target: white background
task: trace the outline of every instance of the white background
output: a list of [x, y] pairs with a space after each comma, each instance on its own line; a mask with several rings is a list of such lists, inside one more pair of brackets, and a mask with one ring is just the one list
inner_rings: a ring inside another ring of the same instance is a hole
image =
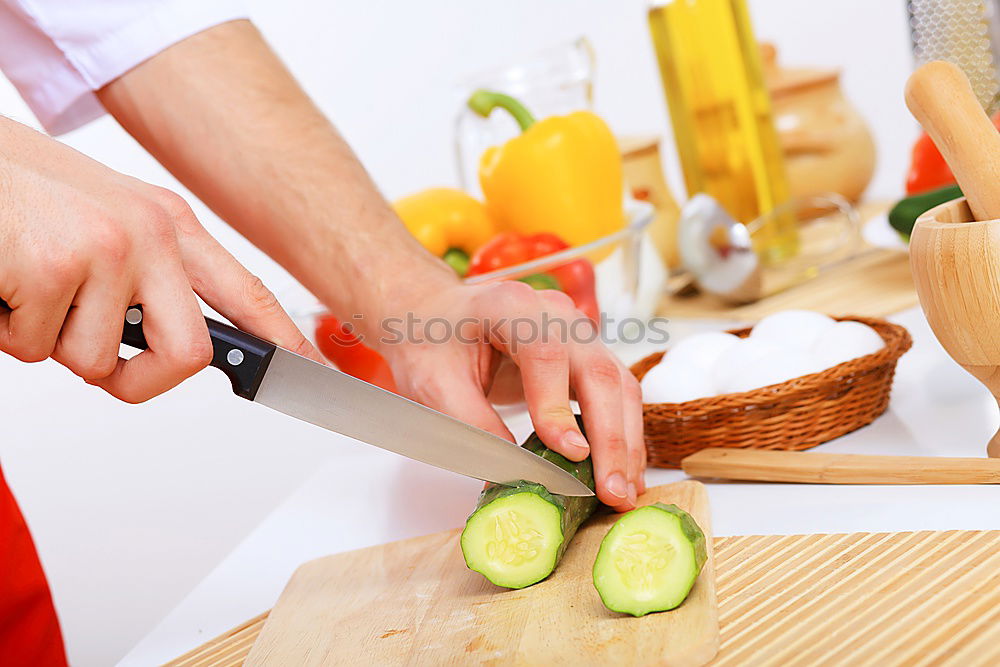
[[[32, 527], [51, 582], [74, 665], [104, 665], [116, 661], [201, 580], [222, 557], [328, 456], [329, 441], [314, 431], [232, 398], [222, 377], [206, 372], [169, 395], [137, 408], [119, 405], [52, 364], [28, 366], [0, 357], [0, 459]], [[421, 2], [288, 0], [251, 3], [253, 18], [311, 95], [342, 130], [389, 198], [430, 185], [455, 183], [450, 131], [458, 103], [454, 83], [465, 76], [586, 34], [597, 52], [596, 107], [618, 133], [668, 132], [667, 118], [645, 22], [645, 3], [638, 0], [425, 0]], [[903, 0], [750, 0], [758, 37], [776, 41], [784, 63], [842, 67], [846, 92], [873, 128], [880, 154], [871, 196], [898, 196], [916, 129], [902, 102], [902, 87], [911, 64]], [[106, 117], [63, 138], [72, 146], [119, 170], [176, 189], [177, 183]], [[192, 200], [203, 222], [251, 268], [280, 290], [288, 281], [281, 271]], [[0, 79], [0, 113], [35, 124], [13, 88]], [[362, 497], [345, 509], [342, 525], [316, 525], [316, 530], [351, 530], [351, 518], [361, 518], [367, 501]], [[671, 151], [665, 162], [676, 195], [682, 195]], [[364, 476], [366, 471], [347, 469], [344, 478]]]

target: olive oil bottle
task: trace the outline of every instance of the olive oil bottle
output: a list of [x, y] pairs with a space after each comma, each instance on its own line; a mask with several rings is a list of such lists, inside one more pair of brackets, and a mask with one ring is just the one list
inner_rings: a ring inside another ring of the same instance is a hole
[[[689, 196], [702, 192], [712, 195], [735, 219], [746, 224], [787, 201], [789, 192], [782, 152], [774, 125], [758, 47], [744, 0], [669, 0], [652, 4], [648, 17], [681, 165]], [[798, 240], [797, 223], [793, 215], [772, 216], [752, 238], [757, 251], [766, 262], [775, 263], [796, 254]]]

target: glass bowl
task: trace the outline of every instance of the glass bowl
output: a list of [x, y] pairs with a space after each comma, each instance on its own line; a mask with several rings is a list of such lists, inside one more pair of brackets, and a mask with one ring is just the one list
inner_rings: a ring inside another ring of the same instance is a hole
[[565, 249], [559, 252], [512, 266], [465, 279], [465, 284], [479, 284], [503, 280], [518, 280], [537, 274], [555, 272], [578, 260], [584, 260], [594, 267], [597, 306], [604, 320], [611, 323], [632, 319], [646, 320], [653, 314], [666, 273], [646, 234], [648, 228], [655, 216], [655, 210], [650, 204], [630, 200], [626, 203], [627, 223], [623, 229], [586, 244]]
[[[601, 318], [599, 332], [607, 343], [628, 342], [652, 315], [660, 297], [667, 274], [658, 254], [646, 233], [655, 216], [655, 210], [648, 202], [628, 201], [625, 206], [627, 223], [623, 229], [589, 243], [509, 267], [465, 279], [466, 284], [480, 284], [503, 280], [516, 280], [547, 273], [553, 278], [582, 275], [594, 284], [577, 291], [592, 294], [590, 307], [585, 307], [577, 300], [578, 307], [594, 319]], [[357, 340], [349, 323], [345, 325], [332, 318], [328, 309], [297, 284], [281, 291], [281, 300], [297, 325], [325, 356], [342, 370], [362, 379], [391, 390], [395, 387], [385, 361]], [[317, 340], [317, 332], [323, 332], [324, 340]], [[587, 267], [581, 267], [580, 262], [587, 262]]]

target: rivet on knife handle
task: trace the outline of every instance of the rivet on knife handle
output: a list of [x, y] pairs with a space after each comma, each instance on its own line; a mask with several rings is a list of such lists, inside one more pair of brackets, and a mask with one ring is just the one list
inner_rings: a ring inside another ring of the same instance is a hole
[[[254, 399], [275, 350], [275, 345], [213, 319], [205, 317], [213, 347], [213, 358], [210, 365], [221, 370], [230, 378], [235, 395], [250, 400]], [[122, 344], [139, 349], [146, 349], [148, 345], [142, 328], [143, 312], [140, 304], [129, 308], [126, 314], [122, 337]]]

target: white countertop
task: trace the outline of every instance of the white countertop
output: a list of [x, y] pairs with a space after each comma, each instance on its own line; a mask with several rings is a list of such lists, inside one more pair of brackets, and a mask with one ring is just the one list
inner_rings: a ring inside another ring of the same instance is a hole
[[[0, 354], [0, 463], [32, 529], [52, 589], [72, 663], [78, 667], [113, 665], [174, 608], [272, 512], [330, 460], [346, 467], [363, 446], [332, 441], [329, 435], [232, 398], [220, 372], [200, 373], [176, 390], [138, 407], [120, 404], [53, 363], [27, 365]], [[511, 0], [501, 3], [431, 0], [419, 3], [286, 1], [249, 0], [251, 17], [325, 114], [332, 118], [390, 200], [434, 184], [455, 185], [454, 116], [461, 104], [457, 82], [586, 35], [597, 53], [595, 110], [619, 133], [663, 136], [663, 167], [674, 195], [682, 201], [685, 191], [646, 21], [647, 0], [579, 0], [566, 12], [566, 3]], [[838, 68], [845, 94], [867, 120], [878, 147], [877, 173], [865, 196], [871, 200], [898, 198], [918, 127], [905, 107], [901, 88], [913, 65], [905, 3], [857, 0], [817, 3], [794, 0], [749, 0], [756, 35], [780, 46], [780, 59], [791, 66]], [[288, 278], [280, 268], [209, 211], [107, 116], [59, 139], [113, 169], [184, 194], [205, 227], [255, 274], [280, 293]], [[994, 428], [995, 410], [982, 396], [924, 414], [925, 398], [898, 393], [893, 412], [872, 429], [882, 445], [922, 451], [937, 433], [975, 453], [981, 436]], [[352, 471], [373, 489], [363, 506], [364, 528], [356, 510], [349, 528], [372, 542], [400, 536], [376, 519], [386, 514], [374, 489], [387, 472], [369, 468]], [[192, 619], [192, 633], [177, 635], [161, 654], [183, 651], [217, 629], [234, 624], [248, 614], [237, 608], [206, 626]], [[12, 85], [0, 76], [0, 112], [33, 125], [32, 116]], [[302, 534], [344, 532], [346, 515], [302, 521]], [[287, 573], [254, 575], [270, 581], [269, 606]], [[725, 527], [726, 510], [716, 493], [717, 525]], [[927, 436], [899, 435], [901, 420]], [[853, 436], [832, 447], [869, 447]], [[285, 548], [289, 561], [305, 558], [290, 542]], [[433, 528], [407, 515], [415, 532]], [[472, 500], [457, 490], [463, 515]], [[443, 39], [426, 39], [442, 33], [441, 16], [449, 17]], [[374, 454], [364, 465], [388, 465]], [[917, 349], [904, 360], [917, 367]], [[250, 595], [246, 609], [259, 604]], [[348, 548], [347, 542], [322, 549]]]
[[[295, 568], [311, 558], [456, 527], [464, 521], [480, 488], [480, 483], [372, 448], [346, 444], [256, 527], [155, 629], [132, 649], [120, 664], [144, 666], [169, 660], [271, 607]], [[993, 486], [845, 486], [709, 483], [715, 535], [812, 533], [930, 529], [1000, 529], [1000, 488]], [[820, 451], [933, 456], [981, 456], [999, 421], [996, 405], [985, 389], [950, 360], [932, 336], [918, 308], [890, 318], [911, 330], [915, 347], [900, 361], [890, 410], [870, 426], [822, 446]], [[652, 486], [684, 478], [677, 470], [649, 470], [648, 481]], [[529, 428], [524, 417], [514, 416], [514, 430], [523, 433]]]

